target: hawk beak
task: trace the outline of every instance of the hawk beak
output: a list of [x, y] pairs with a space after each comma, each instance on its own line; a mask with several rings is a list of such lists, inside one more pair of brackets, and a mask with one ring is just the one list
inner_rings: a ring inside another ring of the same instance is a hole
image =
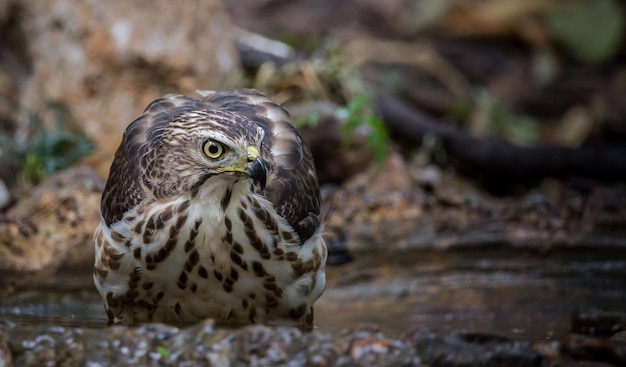
[[247, 159], [248, 163], [247, 167], [245, 171], [246, 175], [259, 183], [262, 190], [264, 190], [266, 185], [267, 173], [267, 169], [265, 163], [261, 157], [258, 151], [255, 147], [250, 146], [247, 150]]

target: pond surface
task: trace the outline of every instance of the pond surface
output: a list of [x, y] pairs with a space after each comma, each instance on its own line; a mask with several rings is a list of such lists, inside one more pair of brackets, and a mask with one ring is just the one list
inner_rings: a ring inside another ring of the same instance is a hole
[[[462, 251], [422, 252], [390, 255], [395, 261], [380, 258], [360, 261], [343, 269], [330, 269], [331, 285], [316, 309], [316, 317], [321, 328], [367, 321], [379, 324], [386, 333], [394, 335], [420, 327], [425, 327], [444, 335], [457, 328], [495, 333], [514, 338], [536, 340], [561, 337], [571, 329], [572, 313], [581, 309], [596, 308], [626, 312], [626, 251], [622, 249], [576, 249], [562, 250], [543, 255], [527, 251], [506, 249], [475, 249]], [[373, 263], [381, 261], [394, 265], [376, 268]]]
[[[561, 250], [543, 255], [521, 250], [491, 248], [470, 250], [398, 252], [374, 256], [357, 256], [357, 260], [347, 265], [328, 267], [329, 284], [327, 290], [316, 306], [316, 322], [319, 330], [335, 331], [362, 323], [378, 324], [385, 335], [394, 336], [419, 327], [425, 327], [443, 335], [457, 329], [488, 332], [525, 340], [542, 340], [561, 337], [570, 330], [572, 312], [592, 307], [617, 311], [626, 311], [626, 248]], [[101, 299], [95, 290], [89, 286], [90, 276], [80, 275], [81, 280], [68, 280], [68, 284], [83, 284], [84, 289], [65, 291], [52, 289], [14, 292], [0, 291], [0, 317], [24, 324], [57, 324], [67, 326], [106, 327], [106, 317]]]

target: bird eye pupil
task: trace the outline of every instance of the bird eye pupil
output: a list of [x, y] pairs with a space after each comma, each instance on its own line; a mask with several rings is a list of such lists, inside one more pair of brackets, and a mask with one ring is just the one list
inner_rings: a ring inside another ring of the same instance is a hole
[[205, 142], [203, 146], [204, 154], [210, 158], [215, 159], [219, 158], [221, 156], [225, 153], [225, 149], [224, 146], [220, 143], [213, 141], [209, 140]]

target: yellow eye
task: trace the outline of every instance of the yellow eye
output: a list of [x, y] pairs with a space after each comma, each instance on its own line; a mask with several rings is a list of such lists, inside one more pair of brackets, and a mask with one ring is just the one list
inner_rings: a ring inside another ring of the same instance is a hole
[[203, 151], [206, 156], [213, 159], [217, 159], [225, 153], [225, 149], [223, 145], [223, 144], [220, 143], [212, 140], [207, 140], [203, 145]]

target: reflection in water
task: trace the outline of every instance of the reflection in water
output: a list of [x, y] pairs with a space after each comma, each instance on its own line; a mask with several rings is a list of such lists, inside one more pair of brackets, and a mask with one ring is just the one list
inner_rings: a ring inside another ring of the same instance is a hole
[[[569, 330], [571, 313], [578, 308], [596, 307], [623, 311], [626, 301], [626, 254], [615, 253], [615, 248], [607, 253], [596, 250], [559, 253], [544, 256], [528, 253], [516, 253], [509, 249], [500, 251], [480, 251], [474, 250], [437, 252], [427, 251], [411, 254], [389, 254], [385, 256], [357, 256], [353, 263], [328, 269], [329, 284], [326, 292], [316, 306], [316, 322], [320, 331], [334, 331], [363, 323], [376, 323], [385, 334], [392, 336], [420, 327], [425, 327], [443, 335], [457, 329], [495, 333], [519, 339], [532, 339], [559, 338]], [[23, 324], [49, 324], [95, 328], [107, 326], [107, 321], [102, 300], [89, 283], [84, 290], [70, 292], [50, 290], [19, 292], [0, 291], [0, 318]]]
[[107, 319], [101, 298], [94, 288], [93, 290], [65, 292], [50, 290], [32, 291], [7, 294], [0, 294], [0, 317], [19, 324], [40, 324], [95, 328], [107, 326]]

